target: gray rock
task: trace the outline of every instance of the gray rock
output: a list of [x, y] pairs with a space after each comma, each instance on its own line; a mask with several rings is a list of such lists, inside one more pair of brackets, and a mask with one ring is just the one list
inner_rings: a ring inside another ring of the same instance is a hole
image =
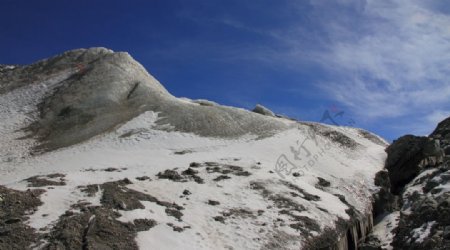
[[218, 106], [220, 105], [215, 102], [203, 99], [198, 99], [196, 100], [191, 101], [198, 104], [199, 104], [203, 106]]
[[435, 138], [446, 138], [450, 132], [450, 116], [439, 123], [436, 128], [430, 135], [430, 137]]
[[450, 240], [450, 226], [446, 226], [444, 229], [443, 234], [443, 238], [449, 240]]
[[57, 83], [55, 91], [49, 92], [39, 106], [39, 119], [25, 129], [30, 136], [40, 139], [40, 145], [33, 149], [38, 152], [45, 152], [79, 143], [99, 134], [103, 133], [147, 111], [157, 112], [160, 118], [157, 122], [156, 129], [177, 131], [212, 137], [233, 138], [248, 134], [252, 134], [261, 137], [269, 136], [289, 128], [286, 124], [274, 118], [261, 115], [241, 109], [222, 106], [204, 100], [196, 101], [201, 105], [192, 105], [173, 96], [137, 62], [128, 53], [116, 52], [102, 48], [74, 50], [15, 70], [10, 74], [0, 74], [0, 94], [31, 84], [44, 81], [62, 72], [70, 73], [66, 78]]
[[365, 243], [360, 245], [359, 244], [358, 249], [361, 250], [382, 250], [381, 246], [379, 245], [374, 245]]
[[[133, 60], [128, 53], [106, 53], [102, 50], [95, 49], [79, 56], [73, 61], [78, 61], [80, 57], [86, 56], [93, 60], [86, 64], [84, 70], [75, 73], [67, 79], [62, 81], [56, 91], [47, 97], [40, 105], [41, 119], [28, 128], [36, 136], [42, 140], [41, 148], [49, 150], [74, 144], [86, 140], [134, 117], [145, 111], [145, 101], [150, 99], [157, 102], [162, 99], [171, 97], [164, 87], [148, 74], [143, 67]], [[62, 56], [62, 61], [67, 61], [68, 56]]]
[[56, 74], [66, 70], [75, 71], [89, 64], [102, 56], [114, 53], [110, 50], [105, 48], [91, 48], [89, 49], [79, 49], [68, 51], [60, 55], [55, 56], [51, 58], [42, 60], [27, 66], [16, 67], [6, 72], [0, 72], [0, 95], [7, 92], [27, 85], [46, 80], [52, 77]]
[[256, 113], [268, 116], [270, 116], [274, 117], [275, 115], [272, 111], [265, 107], [259, 104], [257, 104], [255, 108], [252, 111]]

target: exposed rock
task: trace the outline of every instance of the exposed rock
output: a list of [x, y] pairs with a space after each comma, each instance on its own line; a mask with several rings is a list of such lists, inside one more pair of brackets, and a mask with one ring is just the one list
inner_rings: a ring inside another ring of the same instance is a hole
[[220, 181], [230, 179], [232, 178], [226, 175], [219, 175], [219, 176], [213, 179], [213, 181], [219, 182]]
[[303, 189], [294, 184], [285, 181], [281, 181], [281, 183], [296, 192], [291, 192], [291, 195], [295, 197], [299, 196], [300, 197], [309, 201], [317, 201], [321, 200], [319, 196], [311, 194], [307, 192]]
[[325, 178], [318, 177], [318, 181], [317, 185], [320, 187], [328, 187], [332, 184], [330, 182], [324, 179]]
[[231, 174], [238, 176], [249, 176], [252, 174], [241, 167], [232, 165], [215, 163], [211, 162], [206, 162], [205, 165], [207, 165], [206, 170], [209, 173], [220, 173], [224, 175]]
[[86, 187], [81, 189], [82, 191], [87, 193], [91, 196], [97, 192], [101, 189], [103, 191], [102, 196], [100, 201], [103, 207], [110, 209], [127, 210], [144, 209], [145, 207], [140, 201], [148, 201], [153, 202], [161, 206], [163, 206], [167, 209], [182, 210], [183, 207], [173, 203], [162, 201], [151, 195], [140, 192], [127, 188], [126, 186], [133, 183], [129, 179], [124, 179], [119, 181], [107, 182], [102, 184], [94, 185], [89, 185]]
[[221, 216], [216, 216], [212, 218], [214, 219], [214, 220], [218, 222], [225, 223], [225, 217]]
[[324, 136], [331, 139], [332, 141], [336, 143], [342, 147], [349, 148], [353, 149], [357, 147], [358, 143], [344, 134], [338, 131], [328, 129], [326, 130], [318, 130], [319, 133]]
[[157, 176], [160, 179], [168, 179], [175, 182], [186, 182], [190, 180], [192, 180], [199, 184], [203, 184], [205, 182], [204, 181], [201, 177], [197, 175], [200, 172], [190, 167], [189, 168], [183, 171], [182, 171], [180, 175], [176, 170], [166, 170], [163, 172], [158, 173]]
[[439, 139], [443, 140], [442, 139], [448, 138], [448, 134], [450, 134], [450, 116], [439, 123], [436, 128], [430, 135], [430, 137]]
[[173, 231], [178, 232], [183, 232], [185, 228], [179, 227], [180, 226], [175, 226], [175, 225], [171, 223], [167, 223], [168, 226], [172, 227]]
[[166, 170], [163, 172], [161, 172], [157, 174], [157, 177], [160, 179], [166, 179], [174, 181], [182, 181], [183, 179], [183, 177], [175, 170]]
[[136, 180], [143, 181], [147, 180], [151, 181], [151, 178], [147, 176], [142, 176], [140, 177], [136, 177]]
[[183, 213], [178, 210], [180, 209], [172, 208], [169, 207], [165, 209], [165, 213], [169, 216], [175, 217], [177, 220], [181, 221], [182, 215], [183, 217]]
[[207, 100], [201, 99], [196, 99], [198, 100], [193, 100], [193, 102], [203, 106], [218, 106], [220, 105], [215, 102]]
[[448, 155], [446, 156], [450, 155], [450, 147], [448, 146], [446, 147], [445, 147], [444, 151], [445, 155]]
[[391, 186], [388, 171], [382, 170], [377, 173], [375, 177], [374, 184], [380, 188], [379, 192], [375, 193], [373, 196], [373, 214], [374, 218], [375, 218], [386, 213], [392, 212], [396, 207], [395, 200], [395, 196], [390, 192]]
[[55, 57], [43, 60], [27, 66], [19, 67], [2, 66], [0, 78], [0, 94], [10, 92], [18, 88], [35, 84], [40, 84], [47, 80], [52, 80], [52, 86], [43, 98], [39, 105], [39, 119], [23, 130], [29, 132], [28, 136], [40, 139], [40, 144], [33, 149], [33, 153], [49, 151], [79, 143], [111, 129], [147, 111], [154, 111], [161, 116], [154, 128], [164, 130], [174, 130], [206, 136], [232, 138], [251, 133], [263, 137], [272, 135], [289, 127], [281, 121], [241, 109], [222, 106], [206, 100], [196, 100], [201, 105], [195, 105], [174, 97], [136, 61], [126, 52], [116, 52], [103, 48], [90, 48], [69, 51]]
[[272, 111], [265, 107], [259, 104], [258, 103], [252, 111], [254, 112], [262, 115], [274, 117], [275, 115]]
[[193, 151], [191, 150], [180, 150], [182, 151], [178, 151], [174, 152], [174, 154], [179, 155], [183, 155], [191, 153], [193, 153]]
[[30, 226], [25, 223], [28, 217], [30, 211], [37, 209], [42, 203], [39, 196], [46, 191], [40, 189], [30, 190], [23, 192], [10, 189], [0, 186], [0, 249], [28, 249], [31, 244], [36, 242], [38, 235]]
[[391, 186], [393, 194], [398, 194], [406, 184], [419, 174], [423, 168], [435, 165], [443, 160], [442, 156], [442, 152], [439, 148], [439, 144], [433, 140], [431, 140], [426, 137], [419, 137], [411, 135], [406, 135], [394, 141], [386, 150], [388, 156], [385, 167], [389, 172], [390, 179], [392, 187]]
[[135, 219], [133, 222], [133, 223], [135, 226], [137, 231], [147, 231], [155, 226], [158, 223], [154, 220], [148, 219]]
[[358, 129], [359, 134], [365, 138], [377, 144], [384, 146], [388, 146], [388, 143], [384, 140], [377, 136], [367, 131], [362, 129]]
[[218, 201], [212, 200], [208, 200], [208, 205], [214, 206], [219, 205], [220, 205], [220, 202]]
[[[448, 249], [450, 242], [445, 233], [450, 223], [450, 191], [441, 187], [448, 186], [450, 181], [447, 163], [444, 158], [444, 148], [449, 144], [446, 138], [450, 130], [450, 117], [439, 124], [435, 131], [428, 137], [418, 137], [410, 135], [401, 137], [387, 148], [388, 157], [386, 163], [392, 185], [392, 191], [400, 196], [402, 207], [396, 208], [401, 212], [392, 245], [396, 249]], [[374, 181], [384, 187], [388, 186], [384, 177]], [[382, 187], [382, 193], [387, 194]]]
[[42, 60], [30, 65], [12, 68], [13, 70], [9, 67], [12, 72], [0, 75], [0, 94], [2, 94], [27, 85], [40, 81], [44, 81], [49, 78], [62, 71], [72, 70], [75, 71], [79, 69], [84, 65], [87, 65], [92, 62], [105, 55], [113, 53], [111, 50], [103, 48], [92, 48], [88, 49], [77, 49], [69, 51], [51, 58]]
[[49, 174], [51, 175], [41, 176], [35, 176], [28, 178], [25, 181], [29, 182], [28, 187], [36, 187], [55, 186], [62, 186], [66, 185], [64, 177], [66, 176], [63, 174]]
[[[48, 237], [48, 242], [44, 249], [52, 250], [65, 249], [118, 249], [137, 250], [138, 246], [134, 239], [137, 231], [133, 224], [129, 223], [124, 223], [116, 220], [120, 215], [112, 210], [103, 208], [91, 207], [84, 212], [71, 216], [61, 218]], [[137, 225], [139, 229], [142, 229], [141, 225]]]
[[34, 135], [41, 139], [42, 143], [38, 149], [47, 150], [68, 146], [82, 141], [101, 133], [119, 124], [129, 120], [144, 111], [143, 106], [148, 98], [158, 100], [165, 96], [171, 96], [155, 79], [151, 77], [141, 65], [132, 59], [128, 53], [114, 53], [110, 51], [98, 50], [85, 50], [81, 53], [89, 53], [91, 61], [82, 61], [70, 54], [60, 56], [61, 60], [84, 65], [82, 70], [75, 71], [69, 78], [63, 80], [52, 95], [48, 96], [40, 105], [40, 119], [28, 128]]
[[194, 175], [198, 174], [198, 171], [191, 168], [189, 168], [181, 173], [184, 175]]

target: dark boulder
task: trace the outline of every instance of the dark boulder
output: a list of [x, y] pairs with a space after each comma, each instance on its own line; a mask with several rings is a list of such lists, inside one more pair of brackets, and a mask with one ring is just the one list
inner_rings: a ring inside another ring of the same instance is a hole
[[450, 146], [447, 146], [444, 150], [445, 155], [450, 155]]
[[398, 194], [403, 188], [403, 187], [419, 174], [422, 168], [434, 166], [442, 161], [443, 152], [438, 141], [430, 139], [426, 137], [422, 137], [410, 135], [405, 135], [394, 141], [386, 150], [388, 156], [384, 167], [389, 171], [389, 175], [391, 184], [391, 190], [394, 194]]
[[395, 201], [395, 197], [390, 191], [391, 186], [388, 171], [382, 170], [377, 173], [374, 180], [376, 186], [380, 187], [379, 191], [373, 195], [373, 214], [374, 218], [387, 213], [393, 211], [396, 206]]

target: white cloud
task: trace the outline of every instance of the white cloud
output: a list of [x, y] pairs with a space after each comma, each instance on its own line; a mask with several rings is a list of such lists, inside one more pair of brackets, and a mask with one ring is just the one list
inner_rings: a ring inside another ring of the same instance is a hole
[[[327, 30], [331, 41], [329, 50], [319, 52], [318, 62], [334, 72], [339, 79], [340, 85], [336, 86], [335, 82], [324, 84], [324, 88], [333, 96], [343, 103], [353, 108], [357, 114], [374, 118], [385, 117], [398, 117], [410, 115], [414, 113], [429, 113], [434, 109], [450, 104], [450, 81], [448, 77], [450, 73], [450, 17], [441, 13], [434, 12], [413, 1], [401, 1], [367, 0], [362, 14], [367, 30], [362, 34], [355, 31], [354, 27], [340, 25], [339, 20]], [[351, 39], [340, 39], [343, 37], [351, 37]]]
[[[245, 32], [254, 33], [268, 38], [270, 42], [253, 44], [249, 46], [225, 48], [219, 58], [234, 62], [240, 60], [257, 61], [300, 72], [305, 68], [315, 65], [320, 67], [330, 80], [312, 83], [320, 86], [329, 97], [345, 105], [361, 120], [395, 120], [422, 122], [420, 131], [433, 130], [437, 121], [445, 116], [445, 111], [450, 109], [450, 7], [443, 8], [440, 0], [422, 1], [418, 0], [338, 0], [333, 2], [326, 0], [310, 0], [308, 4], [306, 1], [288, 1], [286, 8], [290, 10], [298, 10], [298, 21], [286, 19], [293, 22], [269, 27], [258, 27], [233, 16], [220, 17], [207, 23], [219, 23]], [[303, 92], [304, 86], [298, 86]]]
[[436, 125], [441, 121], [450, 116], [450, 110], [436, 110], [426, 116], [426, 120], [431, 123]]

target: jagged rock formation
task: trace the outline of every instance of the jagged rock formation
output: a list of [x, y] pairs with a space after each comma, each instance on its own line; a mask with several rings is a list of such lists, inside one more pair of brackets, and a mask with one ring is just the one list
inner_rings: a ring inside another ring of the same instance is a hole
[[[387, 191], [386, 172], [381, 173], [385, 158], [385, 141], [363, 130], [295, 121], [275, 115], [261, 106], [255, 112], [221, 105], [210, 101], [174, 97], [136, 61], [129, 54], [100, 48], [70, 51], [28, 66], [0, 66], [0, 155], [0, 244], [17, 241], [18, 246], [42, 249], [86, 248], [171, 249], [190, 247], [194, 249], [357, 249], [372, 228], [372, 203], [375, 196], [377, 213], [389, 211]], [[18, 220], [10, 221], [2, 216], [15, 208], [9, 201], [17, 194], [35, 194], [26, 214], [18, 208]], [[28, 237], [18, 237], [25, 232], [29, 232]]]
[[[434, 132], [427, 137], [420, 137], [409, 135], [401, 137], [387, 148], [388, 157], [386, 163], [391, 183], [392, 196], [398, 195], [398, 201], [400, 206], [396, 209], [384, 209], [384, 214], [379, 215], [378, 219], [381, 229], [389, 227], [390, 240], [394, 249], [450, 249], [449, 231], [450, 227], [450, 156], [446, 151], [450, 144], [449, 136], [450, 132], [450, 117], [438, 124]], [[375, 237], [370, 237], [374, 246], [377, 241], [379, 248], [382, 244], [383, 236], [378, 232]], [[395, 208], [395, 200], [385, 199], [383, 204]], [[386, 225], [389, 220], [391, 225]]]
[[411, 135], [406, 135], [394, 141], [386, 150], [388, 157], [386, 161], [386, 168], [389, 172], [389, 175], [392, 186], [392, 192], [398, 194], [402, 188], [421, 172], [424, 168], [435, 165], [442, 162], [443, 153], [439, 145], [439, 141], [431, 138], [423, 137], [419, 137]]

